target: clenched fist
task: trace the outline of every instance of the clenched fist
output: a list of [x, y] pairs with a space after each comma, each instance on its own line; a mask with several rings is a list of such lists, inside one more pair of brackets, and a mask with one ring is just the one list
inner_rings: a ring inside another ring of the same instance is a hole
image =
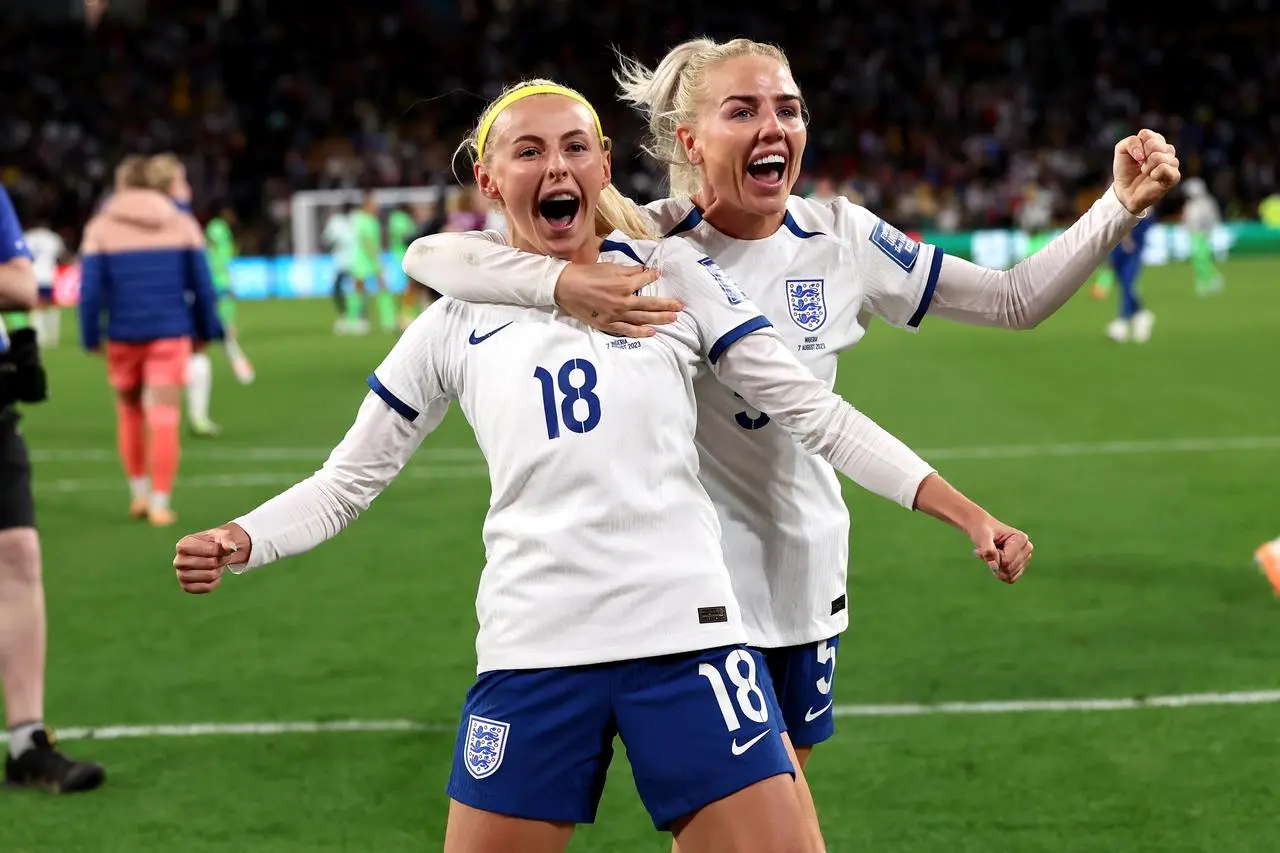
[[1119, 200], [1131, 214], [1137, 216], [1161, 199], [1181, 181], [1180, 165], [1175, 149], [1161, 134], [1149, 129], [1143, 129], [1136, 135], [1125, 138], [1115, 145], [1113, 164], [1113, 187]]
[[251, 538], [238, 524], [230, 523], [220, 527], [185, 536], [176, 544], [176, 554], [173, 564], [180, 584], [184, 591], [193, 594], [207, 594], [219, 585], [225, 566], [248, 562], [252, 546]]

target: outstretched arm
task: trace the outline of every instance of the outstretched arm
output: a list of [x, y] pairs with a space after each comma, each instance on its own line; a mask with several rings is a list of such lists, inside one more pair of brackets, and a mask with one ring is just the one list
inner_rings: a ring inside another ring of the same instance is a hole
[[447, 411], [447, 401], [441, 400], [412, 422], [398, 414], [381, 398], [372, 392], [367, 395], [350, 430], [317, 473], [233, 522], [241, 527], [251, 543], [246, 563], [232, 571], [242, 571], [306, 552], [337, 535], [371, 504], [393, 481], [428, 434], [438, 426]]
[[751, 407], [767, 412], [807, 451], [821, 456], [857, 484], [882, 497], [940, 519], [970, 536], [978, 555], [1000, 579], [1012, 583], [1022, 574], [1032, 549], [1026, 535], [998, 521], [985, 510], [952, 487], [933, 468], [906, 445], [834, 393], [797, 360], [778, 334], [768, 329], [746, 335], [723, 352], [713, 367], [719, 380], [742, 396]]
[[1111, 250], [1128, 235], [1147, 210], [1181, 181], [1176, 151], [1159, 133], [1146, 129], [1119, 142], [1114, 149], [1113, 185], [1078, 221], [1038, 252], [1006, 271], [990, 270], [950, 256], [943, 259], [932, 304], [932, 313], [961, 322], [1014, 329], [1032, 329], [1059, 309], [1086, 283]]
[[458, 335], [451, 322], [452, 306], [436, 303], [416, 319], [368, 381], [370, 388], [352, 426], [318, 472], [252, 511], [223, 526], [184, 537], [177, 545], [174, 565], [183, 588], [190, 593], [208, 593], [219, 584], [224, 567], [238, 573], [305, 552], [337, 535], [374, 501], [402, 469], [424, 439], [442, 422], [454, 393], [450, 367]]
[[1124, 208], [1113, 190], [1109, 189], [1080, 219], [1039, 251], [1006, 270], [989, 269], [950, 255], [943, 258], [931, 309], [932, 314], [957, 322], [1019, 330], [1034, 328], [1062, 307], [1089, 279], [1115, 246], [1125, 238], [1140, 219]]

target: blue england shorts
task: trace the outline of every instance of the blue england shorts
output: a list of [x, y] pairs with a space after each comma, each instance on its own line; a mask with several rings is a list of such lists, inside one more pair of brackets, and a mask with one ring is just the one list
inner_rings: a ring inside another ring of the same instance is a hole
[[673, 822], [761, 780], [795, 772], [778, 728], [778, 710], [768, 669], [761, 654], [742, 645], [593, 666], [526, 670], [504, 670], [482, 673], [468, 692], [462, 714], [448, 791], [449, 798], [476, 809], [527, 819], [571, 823], [594, 822], [617, 735], [621, 739], [633, 771], [636, 788], [657, 829], [667, 830]]
[[775, 689], [784, 725], [794, 747], [810, 747], [831, 738], [834, 733], [833, 700], [833, 685], [839, 636], [819, 642], [775, 649], [759, 650], [764, 657]]

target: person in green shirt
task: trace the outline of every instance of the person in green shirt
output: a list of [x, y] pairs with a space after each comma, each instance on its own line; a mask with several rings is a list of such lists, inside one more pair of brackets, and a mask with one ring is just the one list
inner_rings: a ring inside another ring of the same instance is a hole
[[[239, 345], [236, 324], [236, 308], [232, 283], [231, 263], [238, 253], [233, 230], [237, 223], [235, 213], [227, 204], [214, 206], [219, 211], [205, 226], [206, 255], [217, 300], [218, 311], [225, 330], [224, 351], [237, 378], [242, 384], [250, 384], [255, 378], [254, 368]], [[209, 416], [213, 378], [212, 364], [206, 351], [193, 352], [188, 365], [186, 392], [186, 413], [191, 433], [200, 436], [215, 436], [221, 431]]]
[[382, 269], [383, 233], [377, 213], [377, 206], [372, 193], [366, 193], [362, 207], [352, 215], [353, 242], [350, 273], [354, 283], [353, 291], [348, 297], [346, 307], [346, 332], [361, 332], [367, 329], [367, 322], [364, 318], [364, 297], [371, 292], [375, 298], [381, 327], [385, 332], [397, 329], [395, 297], [386, 289]]
[[238, 343], [235, 296], [232, 284], [231, 261], [239, 255], [233, 232], [237, 219], [233, 209], [224, 205], [217, 215], [209, 221], [206, 227], [207, 253], [218, 303], [218, 309], [226, 334], [224, 346], [236, 376], [243, 385], [253, 381], [254, 373], [252, 366]]
[[[400, 266], [409, 245], [419, 232], [420, 224], [403, 204], [395, 208], [389, 214], [387, 224], [388, 245], [394, 264]], [[407, 278], [401, 302], [400, 317], [400, 328], [404, 329], [416, 316], [420, 308], [415, 282]]]

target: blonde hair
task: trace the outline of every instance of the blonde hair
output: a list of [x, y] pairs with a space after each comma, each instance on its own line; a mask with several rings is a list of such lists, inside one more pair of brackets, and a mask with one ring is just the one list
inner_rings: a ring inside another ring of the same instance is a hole
[[[618, 231], [633, 239], [651, 240], [657, 237], [648, 217], [611, 183], [602, 190], [596, 205], [595, 218], [595, 234], [602, 237]], [[507, 88], [482, 111], [474, 129], [455, 151], [454, 157], [465, 150], [473, 166], [478, 162], [485, 166], [489, 162], [490, 152], [486, 152], [482, 160], [478, 142], [482, 130], [487, 131], [502, 110], [514, 102], [509, 97], [522, 89], [530, 87], [558, 87], [566, 90], [565, 95], [579, 101], [589, 108], [599, 127], [594, 108], [586, 98], [574, 90], [546, 79], [536, 78], [523, 81]], [[609, 137], [601, 135], [599, 142], [606, 153], [613, 146]]]
[[701, 188], [701, 177], [697, 167], [689, 163], [687, 153], [677, 137], [677, 127], [696, 124], [707, 96], [706, 77], [709, 69], [720, 62], [745, 56], [760, 56], [774, 59], [790, 71], [790, 66], [784, 52], [776, 46], [743, 38], [721, 43], [705, 37], [687, 41], [672, 48], [652, 71], [637, 60], [619, 55], [620, 67], [614, 76], [620, 88], [620, 98], [644, 114], [648, 121], [648, 139], [643, 147], [650, 156], [667, 167], [671, 194], [690, 196], [697, 194]]
[[177, 156], [171, 153], [162, 153], [146, 158], [142, 166], [142, 177], [145, 187], [157, 191], [168, 194], [172, 187], [173, 183], [182, 167], [182, 163]]
[[114, 172], [114, 185], [117, 190], [125, 188], [145, 188], [146, 184], [143, 174], [143, 168], [145, 164], [145, 157], [138, 155], [128, 155], [121, 160]]

